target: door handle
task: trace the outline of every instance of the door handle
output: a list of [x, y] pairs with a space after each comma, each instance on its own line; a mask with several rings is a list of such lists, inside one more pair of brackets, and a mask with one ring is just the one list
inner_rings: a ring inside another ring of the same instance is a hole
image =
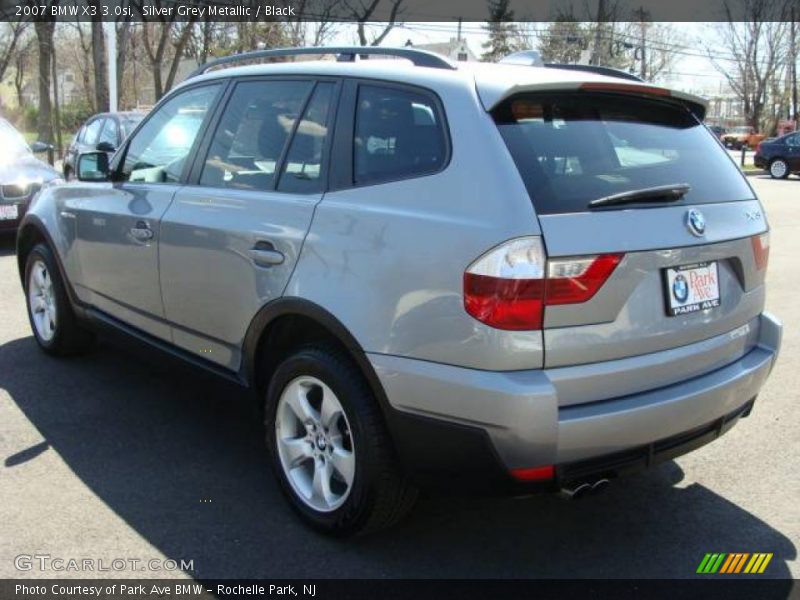
[[285, 258], [283, 254], [275, 249], [274, 245], [270, 242], [264, 241], [258, 241], [255, 245], [249, 252], [254, 263], [259, 266], [268, 267], [282, 264], [284, 262]]
[[154, 232], [150, 229], [147, 223], [143, 221], [140, 221], [136, 223], [135, 227], [131, 228], [130, 232], [134, 239], [144, 242], [152, 240], [154, 236]]

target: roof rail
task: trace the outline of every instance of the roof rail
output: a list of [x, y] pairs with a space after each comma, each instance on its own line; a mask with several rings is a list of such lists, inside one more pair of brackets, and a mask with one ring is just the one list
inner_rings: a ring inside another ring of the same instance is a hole
[[548, 68], [581, 71], [589, 72], [606, 76], [625, 79], [639, 82], [643, 82], [643, 79], [633, 74], [615, 68], [596, 65], [572, 64], [546, 63], [544, 66]]
[[320, 55], [333, 54], [337, 55], [337, 60], [343, 62], [354, 62], [356, 57], [381, 56], [390, 56], [410, 60], [415, 66], [453, 70], [457, 69], [451, 62], [439, 55], [419, 49], [361, 46], [336, 46], [334, 47], [309, 47], [266, 49], [236, 54], [216, 59], [206, 63], [188, 75], [187, 80], [205, 73], [210, 69], [231, 63], [262, 58], [282, 57], [304, 55]]

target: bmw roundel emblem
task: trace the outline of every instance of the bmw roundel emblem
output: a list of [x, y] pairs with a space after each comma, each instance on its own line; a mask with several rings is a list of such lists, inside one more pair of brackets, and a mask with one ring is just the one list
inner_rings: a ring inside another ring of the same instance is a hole
[[704, 235], [706, 226], [705, 220], [703, 214], [699, 211], [695, 209], [692, 209], [687, 212], [686, 221], [687, 226], [691, 233], [699, 237]]
[[683, 303], [687, 300], [689, 293], [689, 288], [687, 280], [683, 275], [679, 274], [675, 278], [672, 285], [672, 293], [674, 297], [678, 302]]

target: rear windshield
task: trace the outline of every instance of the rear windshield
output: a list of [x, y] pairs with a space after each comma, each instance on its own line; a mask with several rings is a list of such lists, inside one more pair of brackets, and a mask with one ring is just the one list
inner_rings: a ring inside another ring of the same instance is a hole
[[[751, 199], [753, 194], [744, 178], [709, 131], [684, 107], [675, 103], [614, 94], [556, 93], [515, 96], [494, 110], [493, 116], [521, 174], [538, 214], [550, 214], [586, 211], [590, 201], [607, 196], [657, 186], [688, 184], [691, 190], [676, 204], [703, 204]], [[642, 203], [613, 206], [618, 209], [640, 206], [664, 206], [660, 203]]]

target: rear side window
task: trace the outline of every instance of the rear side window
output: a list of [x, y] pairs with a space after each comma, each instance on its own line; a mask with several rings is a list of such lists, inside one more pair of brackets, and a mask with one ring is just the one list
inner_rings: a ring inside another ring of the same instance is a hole
[[262, 191], [272, 189], [276, 173], [276, 168], [314, 82], [306, 81], [252, 81], [238, 83], [225, 109], [224, 114], [217, 128], [200, 177], [200, 185]]
[[298, 193], [309, 193], [322, 191], [324, 179], [323, 164], [323, 156], [326, 142], [328, 138], [328, 128], [329, 114], [333, 96], [334, 83], [319, 83], [297, 126], [294, 136], [290, 145], [278, 187], [279, 191]]
[[[521, 174], [538, 214], [551, 214], [586, 211], [591, 201], [606, 196], [658, 186], [689, 183], [691, 189], [678, 203], [688, 204], [711, 203], [751, 199], [753, 194], [743, 177], [710, 132], [684, 107], [675, 103], [614, 94], [565, 93], [561, 94], [535, 94], [516, 96], [494, 110], [493, 116]], [[626, 203], [623, 208], [637, 207]]]
[[355, 124], [354, 147], [354, 179], [356, 184], [368, 184], [419, 176], [432, 173], [441, 169], [445, 164], [447, 148], [443, 123], [436, 104], [430, 96], [396, 88], [367, 85], [361, 85], [359, 89]]

